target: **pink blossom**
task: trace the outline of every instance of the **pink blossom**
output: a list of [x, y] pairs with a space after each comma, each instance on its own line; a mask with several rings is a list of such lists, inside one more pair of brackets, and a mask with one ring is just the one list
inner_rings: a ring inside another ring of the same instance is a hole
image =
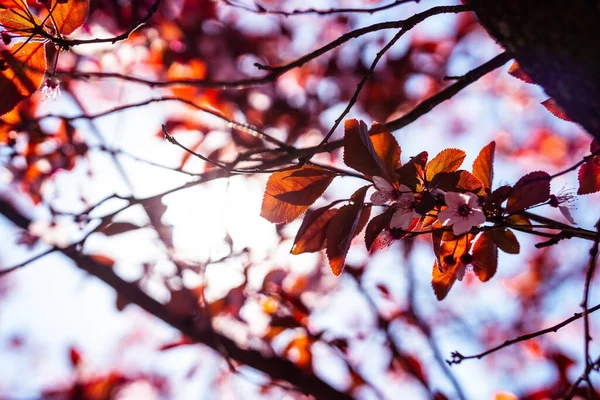
[[374, 176], [373, 179], [374, 185], [376, 189], [375, 193], [372, 194], [370, 200], [375, 205], [383, 205], [388, 202], [395, 201], [400, 198], [401, 194], [399, 190], [395, 189], [392, 185], [383, 178], [378, 176]]
[[444, 198], [448, 207], [440, 212], [437, 219], [445, 226], [452, 225], [454, 234], [459, 235], [469, 231], [472, 227], [480, 225], [486, 221], [485, 215], [479, 206], [478, 201], [478, 197], [472, 193], [465, 193], [447, 192]]
[[549, 205], [558, 209], [569, 223], [575, 225], [576, 223], [573, 218], [571, 214], [570, 209], [576, 197], [572, 190], [565, 190], [564, 188], [556, 195], [550, 195]]
[[399, 198], [396, 201], [394, 205], [396, 209], [390, 221], [390, 228], [397, 229], [407, 230], [414, 219], [420, 216], [414, 209], [415, 203], [415, 197], [408, 187], [401, 185], [399, 190], [401, 194]]
[[571, 224], [576, 225], [576, 223], [574, 219], [571, 214], [570, 209], [566, 206], [558, 206], [559, 211], [560, 211], [567, 221]]
[[61, 95], [60, 84], [60, 80], [55, 77], [50, 77], [45, 81], [41, 92], [45, 100], [50, 99], [55, 100]]

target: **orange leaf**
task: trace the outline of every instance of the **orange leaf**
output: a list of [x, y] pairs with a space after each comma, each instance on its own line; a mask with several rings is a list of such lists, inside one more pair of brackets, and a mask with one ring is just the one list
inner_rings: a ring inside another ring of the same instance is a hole
[[313, 211], [307, 214], [304, 219], [295, 238], [291, 253], [296, 254], [319, 251], [325, 247], [326, 236], [327, 228], [333, 217], [338, 214], [338, 209], [330, 209], [330, 205], [329, 205]]
[[492, 231], [492, 238], [494, 242], [500, 249], [506, 253], [511, 254], [518, 254], [520, 251], [520, 245], [516, 237], [512, 231], [508, 229], [497, 229]]
[[20, 7], [16, 7], [9, 9], [0, 10], [0, 25], [6, 29], [7, 33], [11, 34], [12, 37], [14, 34], [22, 36], [29, 36], [37, 26], [41, 25], [41, 20], [29, 12], [28, 8], [24, 8]]
[[535, 82], [524, 72], [520, 66], [517, 61], [514, 61], [509, 68], [508, 73], [514, 77], [519, 79], [527, 83], [531, 83], [534, 84]]
[[488, 281], [496, 273], [498, 261], [498, 249], [493, 239], [491, 231], [488, 231], [481, 234], [481, 235], [475, 243], [473, 247], [472, 258], [473, 271], [482, 282]]
[[474, 235], [470, 234], [463, 235], [458, 237], [454, 240], [443, 242], [440, 247], [440, 241], [443, 234], [439, 231], [432, 234], [432, 241], [436, 258], [433, 269], [432, 278], [432, 286], [439, 301], [445, 298], [455, 281], [460, 277], [458, 275], [465, 267], [460, 258], [469, 252]]
[[334, 178], [336, 174], [318, 167], [307, 165], [299, 167], [292, 167], [273, 173], [268, 180], [263, 200], [261, 212], [261, 216], [274, 223], [284, 223], [292, 221], [303, 213], [322, 195]]
[[555, 116], [565, 121], [572, 122], [573, 122], [561, 107], [556, 103], [554, 99], [550, 98], [541, 103], [545, 108]]
[[302, 334], [295, 338], [288, 344], [284, 350], [284, 355], [301, 368], [305, 369], [309, 369], [312, 365], [312, 353], [311, 349], [313, 341], [306, 335]]
[[506, 212], [511, 213], [523, 210], [534, 205], [547, 201], [550, 196], [550, 178], [549, 174], [543, 171], [535, 171], [524, 176], [514, 185], [508, 198]]
[[357, 191], [353, 196], [354, 201], [353, 204], [343, 206], [329, 224], [326, 235], [327, 247], [327, 255], [329, 259], [330, 267], [334, 275], [338, 276], [342, 273], [345, 263], [345, 259], [353, 238], [356, 234], [361, 222], [364, 205], [364, 200], [368, 186], [365, 186]]
[[485, 189], [491, 189], [493, 178], [493, 165], [495, 149], [496, 146], [495, 141], [493, 141], [483, 148], [475, 160], [472, 167], [473, 174], [482, 182]]
[[68, 35], [83, 25], [87, 18], [89, 10], [89, 0], [67, 0], [69, 1], [61, 2], [55, 1], [54, 4], [51, 4], [52, 16], [47, 20], [46, 25], [55, 27], [62, 35]]
[[432, 281], [431, 283], [435, 294], [438, 300], [442, 300], [446, 297], [457, 278], [457, 274], [460, 267], [461, 267], [461, 263], [457, 262], [449, 268], [443, 272], [442, 272], [438, 266], [437, 261], [434, 261], [433, 269], [432, 274]]
[[429, 183], [439, 172], [454, 172], [460, 167], [466, 155], [464, 151], [458, 149], [450, 148], [442, 151], [429, 162], [426, 167], [426, 179]]
[[600, 155], [598, 155], [593, 157], [584, 163], [580, 168], [578, 174], [579, 188], [577, 194], [581, 195], [588, 194], [600, 191]]
[[115, 263], [114, 259], [111, 258], [107, 256], [100, 254], [92, 254], [88, 256], [92, 259], [97, 263], [107, 267], [112, 268], [113, 267]]
[[[13, 109], [19, 102], [32, 95], [40, 86], [47, 68], [46, 63], [44, 44], [37, 42], [32, 42], [24, 45], [19, 43], [13, 45], [10, 51], [5, 50], [0, 53], [0, 58], [6, 62], [7, 69], [0, 73], [0, 92], [2, 95], [0, 98], [0, 116]], [[18, 49], [15, 55], [10, 54]]]
[[506, 219], [507, 222], [512, 225], [526, 227], [530, 226], [531, 224], [530, 220], [524, 216], [519, 214], [513, 214]]
[[366, 124], [362, 121], [358, 121], [354, 119], [345, 121], [344, 149], [344, 163], [350, 167], [368, 176], [380, 176], [385, 178], [391, 182], [395, 181], [396, 170], [400, 165], [400, 148], [392, 134], [382, 125], [376, 123], [372, 126], [371, 130], [367, 132]]

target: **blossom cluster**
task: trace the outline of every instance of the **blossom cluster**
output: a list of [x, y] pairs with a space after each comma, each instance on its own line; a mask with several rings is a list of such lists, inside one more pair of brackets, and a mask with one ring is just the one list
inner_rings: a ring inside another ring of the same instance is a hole
[[[395, 209], [390, 221], [390, 229], [400, 229], [406, 232], [421, 215], [415, 210], [416, 202], [415, 195], [407, 186], [389, 182], [382, 177], [374, 176], [373, 180], [376, 191], [371, 195], [371, 202], [375, 205], [389, 205]], [[451, 226], [455, 235], [463, 234], [469, 231], [474, 227], [483, 224], [486, 220], [485, 214], [479, 204], [478, 196], [472, 193], [443, 192], [439, 189], [436, 194], [444, 197], [444, 201], [447, 207], [441, 210], [438, 215], [438, 220], [445, 226]]]

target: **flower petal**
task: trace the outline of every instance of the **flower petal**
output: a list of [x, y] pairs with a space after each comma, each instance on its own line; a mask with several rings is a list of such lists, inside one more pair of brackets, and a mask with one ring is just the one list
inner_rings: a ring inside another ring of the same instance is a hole
[[478, 196], [472, 193], [468, 192], [460, 195], [466, 200], [466, 202], [470, 208], [474, 209], [479, 208], [479, 201]]
[[470, 231], [473, 226], [473, 224], [466, 218], [459, 218], [452, 221], [453, 220], [449, 221], [452, 223], [453, 221], [453, 233], [456, 235], [460, 235], [469, 231]]
[[393, 191], [393, 187], [384, 178], [377, 176], [373, 176], [373, 181], [376, 188], [380, 191], [390, 192]]
[[438, 220], [445, 226], [449, 224], [450, 224], [452, 219], [456, 218], [456, 210], [449, 207], [439, 212], [438, 216]]
[[478, 209], [473, 209], [471, 214], [468, 219], [472, 226], [478, 226], [486, 222], [486, 218], [485, 215], [482, 210]]
[[398, 199], [398, 203], [400, 203], [403, 208], [410, 209], [414, 209], [414, 205], [415, 199], [414, 194], [411, 192], [405, 192], [403, 193], [402, 193], [399, 200]]
[[444, 197], [447, 206], [450, 208], [455, 210], [459, 208], [461, 205], [466, 204], [466, 199], [462, 198], [460, 193], [452, 192], [447, 192]]
[[370, 200], [374, 205], [380, 206], [391, 200], [391, 199], [388, 192], [378, 191], [377, 191], [371, 195]]
[[413, 219], [413, 212], [402, 209], [398, 209], [393, 215], [390, 221], [390, 228], [395, 229], [399, 229], [406, 230], [410, 225]]
[[[409, 188], [405, 185], [400, 185], [399, 189], [401, 193], [408, 193], [412, 194], [412, 192], [410, 188]], [[414, 198], [414, 195], [413, 196]]]
[[564, 206], [558, 206], [559, 210], [565, 218], [571, 224], [576, 225], [576, 223], [573, 218], [568, 207]]

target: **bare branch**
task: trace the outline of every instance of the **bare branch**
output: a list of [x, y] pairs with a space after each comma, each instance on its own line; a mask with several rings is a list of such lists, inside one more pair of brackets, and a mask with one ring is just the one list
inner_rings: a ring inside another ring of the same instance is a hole
[[159, 81], [115, 73], [92, 72], [56, 71], [56, 74], [66, 78], [77, 79], [102, 78], [112, 78], [147, 85], [151, 87], [166, 87], [184, 85], [204, 88], [223, 89], [243, 89], [274, 82], [281, 76], [292, 69], [298, 68], [328, 52], [350, 40], [372, 32], [388, 29], [401, 29], [407, 24], [415, 24], [431, 16], [439, 14], [464, 12], [470, 10], [465, 6], [438, 6], [413, 16], [405, 20], [382, 22], [348, 32], [337, 39], [284, 65], [274, 67], [257, 65], [258, 69], [269, 70], [269, 73], [261, 77], [233, 80], [212, 81], [201, 79], [182, 79], [163, 81]]
[[508, 340], [501, 344], [483, 352], [474, 355], [464, 356], [458, 352], [454, 352], [451, 354], [452, 358], [446, 361], [449, 365], [456, 364], [460, 364], [462, 361], [470, 359], [479, 359], [520, 342], [526, 341], [552, 332], [556, 332], [560, 329], [579, 319], [600, 309], [600, 304], [598, 304], [591, 308], [587, 309], [587, 312], [576, 313], [571, 317], [553, 326], [534, 332], [520, 336], [514, 339]]
[[[128, 282], [119, 277], [113, 270], [99, 263], [89, 256], [80, 253], [71, 245], [70, 247], [58, 250], [76, 264], [76, 266], [101, 280], [113, 288], [118, 293], [123, 296], [130, 302], [136, 304], [149, 313], [162, 320], [196, 342], [201, 343], [218, 351], [213, 334], [191, 318], [183, 318], [173, 315], [165, 306], [148, 295], [133, 283]], [[220, 344], [224, 347], [231, 358], [267, 374], [273, 379], [279, 379], [289, 382], [303, 392], [319, 398], [330, 399], [352, 399], [348, 394], [337, 391], [315, 375], [304, 371], [291, 362], [276, 356], [266, 355], [257, 350], [239, 347], [234, 341], [223, 335], [217, 333]], [[0, 200], [0, 214], [21, 228], [26, 229], [31, 221], [4, 200]]]
[[255, 2], [256, 9], [249, 7], [242, 4], [236, 3], [231, 0], [221, 0], [221, 2], [229, 6], [258, 14], [278, 15], [286, 17], [310, 14], [326, 15], [346, 13], [355, 13], [372, 14], [381, 11], [390, 9], [403, 4], [413, 2], [417, 3], [421, 0], [396, 0], [391, 3], [385, 5], [368, 8], [339, 8], [319, 9], [311, 8], [299, 10], [287, 11], [276, 10], [268, 9], [258, 2]]

